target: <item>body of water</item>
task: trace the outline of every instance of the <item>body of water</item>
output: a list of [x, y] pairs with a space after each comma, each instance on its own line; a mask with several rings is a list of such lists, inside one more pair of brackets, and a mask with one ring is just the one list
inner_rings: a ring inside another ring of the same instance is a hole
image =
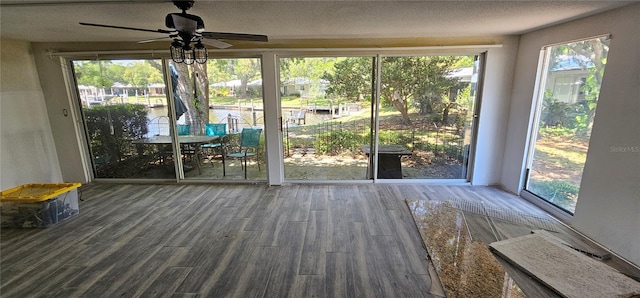
[[[209, 123], [228, 123], [229, 115], [234, 119], [237, 119], [238, 131], [245, 127], [259, 126], [264, 127], [264, 122], [263, 111], [244, 111], [221, 109], [209, 109]], [[148, 132], [146, 137], [157, 135], [169, 135], [169, 125], [168, 108], [164, 106], [162, 107], [149, 108], [147, 117], [149, 122], [148, 127]], [[178, 119], [177, 124], [185, 124], [185, 116], [183, 116]]]
[[[231, 109], [226, 109], [222, 107], [209, 108], [209, 123], [229, 123], [229, 117], [236, 119], [238, 132], [245, 127], [251, 127], [255, 126], [264, 127], [264, 116], [262, 109], [256, 109], [253, 111], [249, 108], [240, 111], [235, 107]], [[165, 106], [158, 106], [160, 107], [148, 108], [148, 117], [149, 123], [147, 137], [158, 135], [169, 135], [169, 127], [168, 108]], [[308, 111], [304, 113], [304, 121], [294, 119], [293, 114], [300, 111], [300, 108], [292, 109], [285, 108], [282, 113], [284, 120], [288, 122], [289, 126], [303, 125], [312, 125], [326, 122], [332, 120], [332, 115], [327, 113], [315, 113]], [[186, 124], [184, 115], [178, 120], [177, 124]], [[362, 111], [356, 111], [349, 114], [359, 113]], [[231, 125], [228, 124], [228, 129], [231, 129]]]

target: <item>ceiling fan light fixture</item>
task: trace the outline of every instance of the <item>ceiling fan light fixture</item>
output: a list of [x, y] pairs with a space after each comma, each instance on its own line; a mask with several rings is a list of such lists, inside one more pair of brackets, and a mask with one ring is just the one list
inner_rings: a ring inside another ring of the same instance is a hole
[[173, 41], [170, 47], [170, 52], [172, 60], [176, 63], [180, 63], [184, 62], [185, 58], [185, 53], [183, 47], [183, 45], [178, 41]]
[[183, 47], [184, 58], [183, 63], [187, 64], [188, 65], [192, 65], [195, 61], [195, 57], [194, 49], [186, 45], [187, 46]]
[[208, 53], [206, 47], [200, 42], [202, 41], [199, 41], [195, 44], [194, 49], [194, 53], [195, 61], [200, 64], [205, 64], [207, 61], [208, 57]]

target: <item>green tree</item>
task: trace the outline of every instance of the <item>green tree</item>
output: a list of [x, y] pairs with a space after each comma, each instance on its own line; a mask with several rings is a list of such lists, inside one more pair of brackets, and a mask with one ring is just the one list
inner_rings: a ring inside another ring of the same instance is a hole
[[229, 59], [212, 59], [208, 61], [208, 66], [207, 70], [209, 79], [214, 83], [219, 82], [229, 81], [234, 78], [231, 60]]
[[241, 98], [247, 98], [247, 86], [250, 81], [258, 79], [261, 77], [261, 67], [259, 59], [249, 58], [246, 59], [214, 59], [214, 61], [209, 62], [210, 66], [209, 75], [216, 82], [235, 80], [240, 80], [239, 94], [237, 95]]
[[329, 86], [326, 91], [326, 93], [344, 97], [348, 100], [360, 101], [363, 94], [371, 94], [372, 57], [350, 57], [334, 63], [333, 67], [333, 71], [326, 70], [321, 78], [329, 82]]
[[109, 89], [116, 82], [123, 81], [124, 66], [119, 64], [115, 64], [111, 61], [107, 60], [94, 60], [90, 61], [74, 61], [74, 70], [77, 82], [80, 85], [92, 86], [104, 89]]
[[573, 56], [583, 69], [588, 69], [589, 73], [584, 84], [580, 89], [585, 95], [585, 100], [583, 103], [583, 109], [585, 113], [576, 117], [578, 125], [577, 133], [582, 134], [588, 134], [591, 130], [595, 113], [606, 62], [609, 49], [609, 40], [605, 37], [601, 37], [558, 46], [554, 47], [550, 53], [552, 62], [551, 69], [555, 68], [564, 60], [569, 56]]
[[148, 85], [152, 83], [162, 82], [162, 76], [159, 70], [153, 67], [146, 59], [142, 61], [137, 61], [130, 65], [125, 68], [123, 74], [124, 82], [136, 88], [136, 96], [138, 95], [137, 90], [143, 88], [147, 88]]
[[328, 75], [333, 73], [334, 69], [334, 64], [338, 61], [342, 60], [345, 58], [327, 57], [321, 57], [317, 58], [289, 58], [280, 60], [281, 76], [281, 80], [284, 82], [297, 78], [305, 78], [311, 81], [310, 90], [307, 90], [309, 94], [317, 96], [321, 94], [321, 90], [322, 80]]
[[468, 67], [472, 67], [474, 66], [475, 56], [471, 56], [461, 56], [457, 58], [459, 59], [455, 59], [454, 63], [452, 64], [452, 68], [454, 69]]
[[443, 97], [448, 95], [449, 90], [454, 87], [459, 83], [459, 79], [447, 77], [451, 73], [452, 65], [460, 58], [451, 56], [424, 56], [420, 57], [385, 57], [382, 62], [381, 85], [381, 100], [394, 106], [401, 114], [405, 123], [411, 123], [409, 115], [409, 110], [413, 104], [417, 106], [422, 114], [426, 114], [434, 111], [434, 107], [443, 102]]
[[[417, 106], [423, 115], [432, 112], [437, 104], [441, 103], [450, 90], [458, 85], [459, 79], [448, 77], [454, 65], [465, 65], [464, 57], [446, 56], [425, 57], [385, 57], [382, 61], [381, 86], [381, 98], [382, 104], [393, 106], [400, 112], [405, 123], [410, 123], [409, 111], [413, 106]], [[353, 57], [335, 63], [333, 73], [326, 73], [323, 78], [330, 82], [328, 93], [356, 100], [363, 95], [371, 92], [372, 59], [367, 57]], [[466, 60], [473, 62], [471, 58]]]
[[297, 75], [293, 69], [294, 67], [293, 65], [297, 63], [301, 63], [305, 58], [295, 57], [290, 57], [292, 58], [287, 58], [279, 59], [280, 73], [280, 77], [281, 81], [286, 81], [291, 79]]

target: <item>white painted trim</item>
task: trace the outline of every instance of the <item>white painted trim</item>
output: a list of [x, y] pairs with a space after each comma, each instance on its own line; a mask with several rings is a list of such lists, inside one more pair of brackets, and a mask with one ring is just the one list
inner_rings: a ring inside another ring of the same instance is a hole
[[464, 179], [378, 179], [374, 182], [373, 180], [367, 179], [363, 180], [359, 179], [357, 180], [286, 180], [284, 184], [353, 184], [418, 184], [423, 185], [427, 184], [442, 185], [467, 185], [471, 186], [471, 184]]
[[[112, 183], [133, 184], [176, 184], [177, 182], [176, 178], [166, 179], [158, 179], [136, 178], [96, 178], [91, 182], [93, 183], [114, 184]], [[185, 182], [185, 181], [181, 181], [181, 183]], [[188, 182], [192, 180], [187, 180]]]
[[281, 125], [283, 120], [282, 117], [281, 104], [279, 90], [279, 67], [278, 58], [275, 53], [263, 53], [261, 61], [262, 71], [263, 104], [264, 110], [263, 114], [265, 126], [265, 148], [267, 175], [267, 180], [269, 185], [282, 185], [284, 180], [283, 134]]
[[[83, 169], [84, 180], [88, 183], [95, 179], [93, 172], [93, 163], [91, 160], [91, 155], [88, 146], [88, 140], [86, 139], [85, 126], [81, 111], [81, 104], [79, 100], [72, 67], [62, 67], [63, 81], [64, 79], [68, 98], [70, 110], [69, 112], [73, 122], [74, 126], [77, 144], [80, 154], [80, 159]], [[62, 57], [59, 58], [61, 65], [70, 66], [72, 62]]]
[[470, 185], [472, 184], [465, 179], [377, 179], [375, 184], [419, 184], [423, 185], [427, 184], [448, 185]]
[[[180, 146], [178, 138], [172, 137], [173, 156], [174, 164], [174, 168], [176, 172], [176, 182], [180, 182], [185, 180], [184, 170], [181, 157]], [[173, 92], [167, 91], [167, 105], [169, 117], [169, 127], [171, 136], [177, 136], [177, 119], [175, 119], [175, 113], [173, 110], [174, 105], [174, 101]], [[166, 60], [162, 60], [162, 64], [164, 69], [165, 80], [166, 90], [173, 90], [170, 65]]]
[[337, 184], [341, 185], [348, 184], [371, 184], [374, 182], [371, 180], [364, 180], [360, 179], [358, 180], [286, 180], [286, 184], [324, 184], [324, 185], [331, 184]]
[[534, 150], [538, 135], [540, 119], [544, 94], [544, 90], [546, 89], [546, 82], [548, 71], [548, 61], [550, 53], [545, 47], [540, 52], [538, 62], [536, 77], [534, 88], [533, 97], [530, 110], [529, 129], [525, 144], [526, 151], [524, 153], [523, 164], [518, 187], [519, 190], [524, 190], [528, 178], [527, 175], [527, 170], [532, 167]]
[[375, 129], [372, 129], [371, 133], [374, 133], [375, 139], [375, 143], [373, 147], [373, 152], [372, 154], [373, 158], [368, 159], [373, 161], [373, 182], [376, 183], [378, 182], [378, 171], [379, 167], [378, 156], [379, 137], [380, 119], [379, 113], [380, 109], [380, 103], [381, 81], [381, 75], [382, 67], [381, 56], [379, 53], [376, 57], [376, 76], [375, 80], [376, 84], [376, 89], [375, 104], [373, 105], [375, 113], [374, 117], [375, 121]]
[[566, 212], [549, 202], [548, 202], [532, 193], [526, 190], [520, 192], [520, 196], [541, 209], [548, 213], [552, 216], [556, 218], [560, 221], [568, 225], [569, 225], [573, 217], [573, 216]]
[[478, 61], [478, 65], [475, 72], [477, 76], [475, 100], [472, 113], [471, 130], [471, 140], [469, 144], [469, 150], [467, 158], [466, 173], [465, 180], [471, 183], [473, 182], [476, 157], [476, 147], [478, 142], [479, 130], [479, 123], [484, 91], [485, 77], [487, 65], [486, 63], [487, 59], [487, 52], [484, 52], [477, 55]]
[[602, 34], [600, 35], [592, 36], [588, 37], [580, 38], [567, 41], [563, 41], [555, 43], [547, 44], [542, 47], [541, 50], [545, 50], [547, 48], [561, 45], [565, 45], [571, 43], [575, 43], [584, 41], [588, 40], [601, 38], [603, 37], [607, 39], [611, 39], [611, 34]]

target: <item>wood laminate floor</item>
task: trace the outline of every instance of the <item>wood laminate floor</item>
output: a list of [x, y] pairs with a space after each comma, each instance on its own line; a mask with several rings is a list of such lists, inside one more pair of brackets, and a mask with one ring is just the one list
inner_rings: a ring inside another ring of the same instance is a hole
[[158, 185], [92, 184], [81, 188], [80, 214], [46, 229], [1, 229], [0, 234], [0, 296], [5, 297], [346, 297], [433, 297], [426, 251], [404, 200], [445, 200], [451, 198], [482, 200], [495, 206], [536, 215], [544, 215], [543, 211], [517, 197], [491, 187], [370, 184], [362, 185], [292, 185], [282, 186], [250, 185]]

